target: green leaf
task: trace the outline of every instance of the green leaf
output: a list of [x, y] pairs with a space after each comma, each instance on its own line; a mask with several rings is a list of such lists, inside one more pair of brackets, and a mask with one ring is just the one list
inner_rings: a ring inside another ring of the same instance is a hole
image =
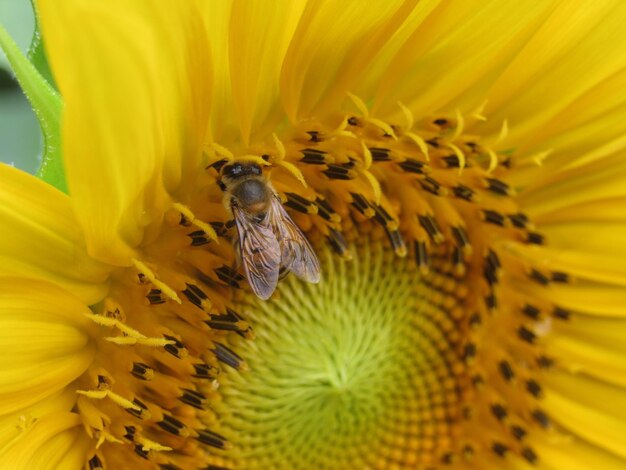
[[35, 15], [35, 26], [32, 39], [27, 53], [27, 57], [39, 72], [51, 86], [58, 90], [49, 66], [44, 46], [43, 38], [41, 35], [39, 24], [39, 16], [35, 0], [31, 0], [31, 4]]
[[31, 104], [39, 123], [44, 139], [44, 149], [41, 166], [38, 172], [39, 177], [63, 191], [67, 192], [65, 177], [61, 152], [61, 143], [60, 126], [63, 103], [59, 94], [42, 75], [38, 70], [21, 52], [4, 27], [0, 24], [0, 46], [4, 51], [21, 87]]

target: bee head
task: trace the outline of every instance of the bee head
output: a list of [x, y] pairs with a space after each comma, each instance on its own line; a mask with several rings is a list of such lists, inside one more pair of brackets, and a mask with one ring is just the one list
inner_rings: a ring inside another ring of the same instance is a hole
[[237, 179], [246, 176], [260, 176], [262, 173], [262, 168], [258, 164], [254, 163], [249, 163], [235, 162], [235, 163], [223, 166], [221, 172], [223, 176], [228, 177], [233, 179]]

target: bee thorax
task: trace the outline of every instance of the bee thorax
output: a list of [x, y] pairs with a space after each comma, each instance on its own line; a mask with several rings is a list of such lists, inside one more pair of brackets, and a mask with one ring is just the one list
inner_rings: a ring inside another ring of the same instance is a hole
[[256, 179], [247, 179], [239, 184], [233, 189], [232, 194], [236, 198], [239, 205], [248, 210], [254, 212], [260, 211], [266, 207], [270, 199], [271, 195], [269, 189], [265, 183]]

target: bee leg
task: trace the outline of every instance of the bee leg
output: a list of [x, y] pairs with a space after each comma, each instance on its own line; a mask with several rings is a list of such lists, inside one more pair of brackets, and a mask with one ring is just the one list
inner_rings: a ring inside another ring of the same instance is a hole
[[281, 280], [285, 278], [289, 273], [290, 271], [284, 267], [281, 267], [279, 271], [279, 280]]

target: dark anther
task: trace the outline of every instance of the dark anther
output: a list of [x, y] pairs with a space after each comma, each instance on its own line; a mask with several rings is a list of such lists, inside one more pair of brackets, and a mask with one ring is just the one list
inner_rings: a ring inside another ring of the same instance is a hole
[[312, 205], [312, 202], [297, 194], [293, 193], [285, 193], [287, 200], [285, 205], [290, 208], [303, 213], [309, 213], [308, 207]]
[[484, 377], [482, 375], [478, 374], [474, 375], [473, 375], [471, 379], [472, 380], [472, 384], [476, 387], [483, 385], [484, 385], [485, 381]]
[[384, 161], [389, 161], [390, 159], [390, 150], [386, 148], [372, 147], [369, 150], [372, 156], [373, 161], [379, 162]]
[[538, 366], [545, 369], [550, 368], [553, 366], [555, 361], [551, 358], [543, 355], [537, 358], [537, 362]]
[[494, 453], [495, 453], [500, 457], [505, 457], [505, 456], [508, 451], [509, 450], [507, 446], [503, 444], [498, 442], [494, 442], [492, 445], [492, 449]]
[[552, 313], [554, 317], [563, 320], [569, 320], [571, 316], [571, 312], [567, 310], [560, 307], [556, 306], [553, 311]]
[[511, 431], [513, 435], [516, 439], [521, 440], [525, 437], [527, 433], [524, 428], [518, 425], [512, 425], [511, 427]]
[[429, 256], [426, 244], [425, 242], [415, 241], [414, 246], [415, 260], [418, 267], [419, 268], [423, 267], [421, 266], [428, 267], [429, 265]]
[[332, 216], [338, 217], [336, 213], [327, 201], [327, 200], [318, 197], [315, 202], [318, 208], [318, 214], [325, 220], [329, 221], [334, 217]]
[[89, 470], [101, 470], [104, 468], [102, 463], [98, 456], [94, 455], [88, 462], [89, 468]]
[[351, 117], [347, 119], [347, 123], [352, 126], [355, 126], [359, 124], [359, 121], [357, 117], [351, 116], [353, 117]]
[[483, 210], [484, 217], [486, 222], [496, 225], [500, 226], [504, 226], [505, 224], [505, 217], [501, 214], [496, 211], [492, 210]]
[[467, 201], [472, 201], [474, 196], [474, 191], [465, 185], [460, 184], [458, 185], [453, 187], [453, 192], [456, 197], [463, 199]]
[[137, 444], [134, 446], [134, 450], [136, 454], [145, 459], [148, 460], [148, 456], [149, 452], [145, 450], [144, 449], [142, 444]]
[[534, 397], [536, 398], [540, 398], [542, 394], [542, 390], [540, 385], [534, 380], [530, 379], [526, 381], [526, 388], [529, 393]]
[[483, 274], [489, 285], [492, 286], [498, 282], [497, 272], [497, 268], [494, 267], [493, 263], [489, 262], [488, 258], [487, 257], [486, 262], [483, 270]]
[[569, 281], [569, 276], [566, 272], [553, 271], [551, 277], [553, 282], [564, 283], [570, 282]]
[[437, 224], [436, 220], [432, 217], [428, 215], [424, 216], [418, 214], [418, 219], [420, 224], [426, 231], [430, 238], [436, 243], [441, 242], [440, 237], [441, 239], [441, 232]]
[[227, 233], [228, 229], [225, 223], [217, 221], [213, 221], [215, 222], [210, 222], [211, 227], [213, 228], [215, 232], [219, 237], [224, 237]]
[[180, 421], [172, 416], [167, 414], [163, 414], [163, 420], [156, 423], [160, 428], [169, 433], [177, 436], [181, 435], [181, 431], [185, 430], [185, 425]]
[[447, 168], [456, 168], [460, 167], [460, 163], [459, 158], [456, 154], [452, 154], [447, 156], [442, 157], [443, 162], [444, 161]]
[[411, 173], [421, 174], [425, 174], [425, 169], [426, 165], [425, 163], [411, 158], [407, 158], [402, 162], [399, 163], [400, 168], [406, 172]]
[[201, 410], [205, 409], [206, 403], [206, 397], [202, 394], [196, 391], [189, 389], [182, 389], [183, 394], [179, 398], [180, 401], [188, 405]]
[[536, 307], [532, 305], [528, 304], [527, 304], [522, 308], [522, 313], [523, 313], [530, 318], [537, 320], [540, 316], [540, 310]]
[[191, 246], [201, 246], [209, 243], [210, 241], [205, 231], [201, 230], [191, 232], [186, 235], [191, 238]]
[[515, 227], [525, 229], [529, 221], [528, 217], [524, 214], [522, 213], [518, 213], [516, 214], [512, 214], [508, 215], [508, 217], [511, 221]]
[[549, 284], [550, 280], [546, 275], [535, 269], [532, 269], [530, 276], [531, 279], [544, 286]]
[[401, 234], [399, 230], [390, 230], [385, 227], [385, 231], [387, 235], [393, 249], [396, 254], [406, 254], [406, 246]]
[[536, 409], [531, 414], [534, 420], [544, 428], [546, 428], [550, 426], [550, 420], [546, 413], [541, 410], [537, 409]]
[[110, 383], [107, 377], [106, 377], [102, 375], [97, 375], [97, 389], [101, 390], [105, 389], [109, 389], [111, 384]]
[[486, 258], [485, 257], [487, 264], [492, 268], [490, 269], [496, 270], [501, 267], [501, 263], [497, 254], [493, 250], [489, 249]]
[[433, 138], [425, 141], [426, 143], [434, 148], [439, 148], [440, 144], [439, 146], [438, 140], [437, 138]]
[[220, 369], [214, 367], [207, 364], [200, 363], [193, 364], [194, 369], [194, 373], [192, 376], [195, 378], [213, 380], [217, 379], [221, 372]]
[[494, 292], [491, 292], [490, 294], [485, 297], [485, 303], [487, 307], [489, 310], [493, 310], [497, 308], [497, 299]]
[[534, 465], [538, 463], [538, 457], [536, 453], [529, 447], [526, 447], [522, 449], [521, 455], [530, 463]]
[[464, 264], [464, 259], [462, 250], [458, 247], [455, 247], [452, 252], [452, 262], [455, 267]]
[[445, 452], [441, 457], [441, 461], [442, 463], [447, 465], [453, 463], [454, 459], [454, 453], [450, 452]]
[[506, 381], [510, 381], [514, 379], [515, 375], [511, 365], [508, 361], [504, 360], [503, 360], [498, 363], [499, 370], [501, 374]]
[[252, 330], [250, 326], [238, 313], [228, 307], [225, 314], [210, 314], [210, 320], [204, 322], [212, 329], [228, 331], [233, 331], [244, 337], [250, 337]]
[[464, 347], [462, 355], [462, 359], [467, 362], [467, 361], [476, 356], [477, 349], [475, 344], [473, 343], [467, 343]]
[[244, 277], [232, 268], [226, 265], [224, 265], [214, 270], [220, 280], [231, 287], [240, 288], [240, 282], [243, 281]]
[[153, 369], [146, 364], [137, 362], [134, 362], [132, 367], [131, 374], [138, 379], [143, 380], [151, 380], [153, 373]]
[[134, 441], [136, 430], [137, 429], [133, 426], [124, 426], [125, 432], [126, 433], [122, 436], [126, 439], [130, 441]]
[[370, 204], [364, 196], [358, 193], [350, 193], [352, 197], [352, 204], [361, 214], [365, 215], [366, 210], [371, 208]]
[[169, 335], [164, 335], [164, 338], [168, 340], [173, 342], [173, 344], [167, 344], [163, 347], [167, 352], [171, 354], [175, 357], [181, 359], [181, 351], [186, 351], [184, 344], [174, 337]]
[[439, 126], [445, 126], [447, 123], [448, 125], [448, 120], [444, 118], [438, 118], [433, 121], [433, 123]]
[[180, 216], [179, 221], [179, 225], [187, 227], [191, 226], [191, 222], [185, 215], [181, 213]]
[[160, 289], [152, 289], [147, 293], [147, 298], [151, 305], [155, 305], [162, 304], [166, 302], [165, 298], [164, 298]]
[[536, 334], [532, 331], [524, 326], [520, 326], [517, 331], [518, 336], [523, 340], [533, 345], [536, 339]]
[[545, 237], [539, 233], [535, 232], [528, 232], [526, 240], [529, 244], [543, 245], [545, 242]]
[[333, 164], [328, 164], [326, 169], [322, 171], [328, 178], [332, 179], [345, 180], [350, 180], [355, 178], [354, 174], [348, 169], [342, 166], [337, 165]]
[[504, 420], [508, 415], [508, 413], [504, 407], [505, 406], [503, 406], [499, 404], [495, 404], [491, 406], [491, 411], [495, 418], [499, 420], [500, 421]]
[[510, 188], [508, 184], [496, 178], [485, 178], [487, 185], [487, 189], [497, 194], [502, 195], [509, 195], [510, 191]]
[[133, 398], [132, 402], [135, 406], [139, 408], [140, 409], [130, 408], [125, 408], [126, 411], [130, 414], [134, 416], [139, 419], [143, 419], [148, 408], [147, 407], [144, 403], [137, 398]]
[[210, 465], [208, 466], [203, 468], [202, 470], [230, 470], [230, 469], [220, 466]]
[[173, 464], [169, 463], [165, 464], [159, 464], [159, 466], [160, 470], [181, 470], [181, 468]]
[[307, 131], [307, 135], [308, 133], [310, 137], [309, 141], [312, 142], [317, 143], [322, 141], [322, 139], [319, 132], [317, 131]]
[[441, 184], [432, 178], [428, 176], [419, 181], [420, 186], [426, 191], [434, 195], [440, 195], [441, 189]]
[[304, 163], [316, 165], [325, 165], [327, 162], [326, 153], [322, 151], [317, 149], [306, 148], [300, 151], [304, 157], [299, 160]]
[[329, 228], [329, 234], [327, 238], [331, 246], [339, 255], [344, 256], [348, 253], [348, 245], [342, 233], [332, 228]]
[[204, 310], [202, 306], [202, 302], [207, 300], [208, 298], [207, 296], [200, 288], [193, 284], [187, 283], [186, 285], [186, 289], [181, 292], [192, 304], [201, 309]]
[[451, 232], [456, 242], [459, 247], [463, 248], [469, 245], [469, 240], [466, 232], [463, 227], [458, 226], [460, 227], [453, 227], [451, 228]]
[[387, 227], [389, 223], [394, 221], [390, 214], [380, 205], [371, 203], [373, 204], [369, 205], [375, 210], [374, 220], [383, 227]]
[[206, 445], [222, 449], [225, 448], [227, 441], [225, 437], [212, 431], [206, 430], [198, 430], [198, 435], [196, 438], [197, 440]]
[[218, 360], [238, 370], [243, 364], [243, 359], [240, 357], [233, 351], [231, 349], [220, 343], [215, 343], [215, 348], [213, 351]]
[[475, 312], [469, 318], [468, 322], [470, 326], [476, 326], [481, 324], [483, 322], [479, 313]]

